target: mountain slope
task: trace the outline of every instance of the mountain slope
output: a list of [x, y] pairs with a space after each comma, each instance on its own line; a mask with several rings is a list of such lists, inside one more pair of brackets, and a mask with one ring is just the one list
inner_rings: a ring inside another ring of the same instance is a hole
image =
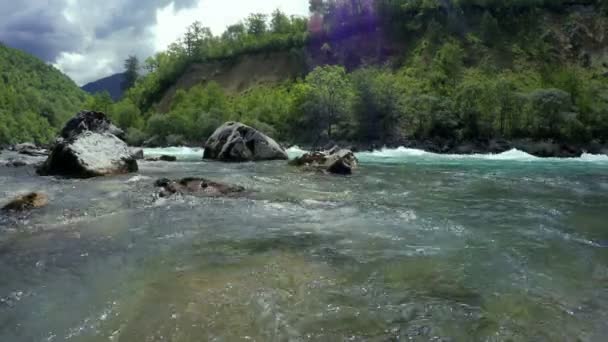
[[111, 98], [115, 101], [117, 101], [121, 99], [123, 95], [122, 83], [124, 82], [124, 73], [119, 73], [98, 80], [87, 84], [82, 87], [83, 90], [91, 94], [94, 94], [106, 91], [109, 93]]
[[50, 141], [58, 128], [70, 117], [81, 108], [88, 95], [83, 91], [68, 77], [55, 68], [24, 52], [0, 44], [0, 144], [7, 144], [24, 141], [32, 141], [43, 143]]

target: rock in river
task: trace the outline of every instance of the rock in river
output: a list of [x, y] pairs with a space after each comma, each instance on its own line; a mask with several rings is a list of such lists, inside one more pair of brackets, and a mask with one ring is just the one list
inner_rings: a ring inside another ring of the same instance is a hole
[[243, 124], [235, 122], [227, 122], [216, 130], [206, 143], [204, 153], [203, 159], [209, 159], [230, 162], [256, 161], [269, 160], [287, 160], [288, 156], [284, 149], [274, 140], [253, 128]]
[[186, 194], [199, 195], [211, 197], [222, 196], [228, 196], [237, 194], [245, 191], [244, 187], [223, 184], [215, 182], [202, 178], [185, 178], [177, 181], [162, 178], [156, 181], [154, 186], [161, 187], [160, 197], [168, 197], [174, 194]]
[[89, 111], [82, 111], [66, 123], [61, 133], [61, 137], [65, 139], [71, 139], [84, 132], [89, 131], [99, 133], [108, 133], [113, 135], [124, 141], [125, 136], [124, 132], [113, 124], [107, 116], [107, 115], [101, 112]]
[[130, 148], [131, 152], [133, 156], [136, 160], [143, 160], [144, 158], [144, 153], [143, 149], [139, 148]]
[[336, 174], [347, 175], [352, 173], [352, 170], [358, 166], [358, 161], [353, 152], [346, 149], [337, 149], [335, 148], [331, 150], [323, 152], [313, 152], [307, 153], [302, 156], [297, 158], [289, 163], [292, 165], [302, 167], [309, 169], [318, 170]]
[[23, 143], [21, 144], [14, 145], [12, 149], [18, 153], [23, 155], [34, 156], [47, 156], [49, 152], [45, 149], [39, 147], [32, 143]]
[[173, 162], [177, 161], [177, 157], [176, 156], [164, 155], [159, 156], [161, 157], [151, 158], [147, 158], [144, 160], [149, 161], [160, 161], [169, 162]]
[[48, 196], [42, 193], [33, 192], [29, 194], [19, 197], [13, 200], [2, 208], [3, 211], [22, 211], [41, 208], [48, 205]]
[[59, 175], [80, 178], [87, 178], [107, 175], [128, 173], [138, 171], [138, 165], [128, 146], [121, 140], [112, 134], [87, 131], [69, 139], [64, 140], [60, 139], [56, 144], [47, 160], [38, 171], [40, 175]]

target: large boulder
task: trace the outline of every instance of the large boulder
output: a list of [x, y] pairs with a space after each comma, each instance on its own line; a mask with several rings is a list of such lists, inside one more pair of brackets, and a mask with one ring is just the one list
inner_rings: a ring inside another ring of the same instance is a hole
[[253, 128], [243, 124], [235, 122], [227, 122], [216, 130], [206, 143], [204, 153], [203, 159], [209, 159], [230, 162], [258, 161], [267, 160], [287, 160], [288, 156], [284, 149], [274, 140]]
[[2, 208], [2, 211], [13, 211], [20, 212], [28, 210], [41, 208], [47, 206], [49, 201], [48, 196], [42, 193], [33, 192], [29, 194], [17, 197]]
[[159, 195], [161, 197], [169, 197], [175, 194], [187, 194], [203, 196], [207, 197], [228, 196], [236, 195], [245, 191], [244, 187], [223, 184], [215, 182], [202, 178], [185, 178], [177, 181], [164, 178], [156, 181], [154, 185], [161, 188]]
[[114, 125], [107, 116], [107, 115], [101, 112], [89, 111], [82, 111], [66, 123], [61, 133], [61, 137], [65, 139], [71, 139], [80, 134], [87, 131], [99, 133], [109, 133], [123, 140], [125, 139], [125, 133], [119, 128]]
[[335, 174], [346, 175], [352, 174], [353, 169], [358, 168], [358, 161], [354, 154], [351, 150], [334, 148], [328, 151], [320, 152], [313, 152], [307, 153], [297, 158], [290, 162], [291, 165], [302, 167], [306, 169], [316, 170]]
[[87, 131], [68, 139], [59, 139], [45, 163], [38, 170], [39, 174], [44, 175], [58, 175], [79, 178], [87, 178], [101, 176], [134, 172], [138, 171], [138, 166], [136, 161], [128, 146], [121, 140], [115, 136], [109, 133], [99, 133]]

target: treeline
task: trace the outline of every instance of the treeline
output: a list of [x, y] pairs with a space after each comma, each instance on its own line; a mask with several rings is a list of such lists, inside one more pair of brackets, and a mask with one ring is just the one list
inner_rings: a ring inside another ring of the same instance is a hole
[[202, 143], [223, 121], [236, 120], [251, 125], [286, 142], [315, 144], [330, 140], [360, 142], [397, 143], [403, 139], [437, 139], [459, 141], [499, 138], [511, 139], [520, 138], [547, 139], [584, 143], [596, 139], [605, 141], [608, 137], [608, 85], [603, 79], [594, 79], [590, 72], [578, 67], [565, 67], [554, 70], [549, 76], [535, 71], [489, 73], [477, 68], [453, 68], [462, 63], [456, 43], [446, 43], [430, 67], [419, 69], [408, 67], [395, 71], [382, 67], [366, 67], [349, 74], [340, 66], [318, 67], [303, 80], [274, 87], [259, 87], [239, 96], [227, 95], [218, 84], [213, 83], [178, 92], [168, 113], [151, 115], [144, 123], [136, 106], [126, 101], [113, 105], [107, 98], [107, 107], [101, 109], [112, 113], [122, 127], [128, 128], [130, 143], [139, 144], [149, 137], [157, 137], [157, 143], [165, 144]]
[[[115, 104], [102, 96], [93, 98], [92, 109], [107, 110], [123, 128], [127, 129], [132, 144], [152, 138], [163, 144], [202, 143], [215, 127], [227, 120], [238, 120], [258, 128], [286, 142], [303, 142], [313, 144], [327, 139], [387, 143], [411, 139], [439, 139], [457, 141], [498, 138], [552, 139], [580, 143], [608, 139], [608, 82], [604, 71], [587, 60], [565, 54], [555, 34], [570, 34], [569, 28], [579, 26], [591, 18], [573, 10], [571, 6], [590, 5], [599, 13], [606, 10], [606, 1], [550, 1], [516, 0], [512, 1], [364, 0], [319, 1], [311, 0], [311, 19], [290, 18], [277, 11], [269, 19], [253, 14], [245, 22], [229, 27], [221, 37], [214, 37], [198, 23], [194, 24], [182, 39], [166, 51], [145, 62], [146, 74], [138, 80], [122, 102]], [[383, 28], [393, 41], [407, 46], [405, 52], [386, 65], [363, 65], [353, 70], [346, 70], [341, 66], [318, 66], [303, 79], [272, 86], [259, 86], [241, 94], [228, 94], [214, 82], [177, 92], [168, 112], [156, 113], [153, 105], [190, 63], [232, 57], [240, 54], [302, 47], [311, 39], [331, 39], [334, 35], [371, 24], [373, 29]], [[606, 24], [606, 16], [596, 13], [591, 17], [599, 28]], [[557, 16], [563, 24], [556, 26], [544, 18], [547, 13]]]
[[34, 57], [15, 49], [9, 48], [0, 43], [0, 145], [11, 144], [26, 141], [41, 143], [49, 142], [55, 135], [56, 131], [67, 119], [81, 108], [86, 98], [85, 93], [81, 91], [73, 81], [51, 66], [47, 65]]
[[159, 53], [147, 59], [143, 66], [145, 76], [140, 79], [137, 85], [130, 93], [130, 97], [142, 110], [147, 111], [164, 93], [186, 71], [188, 66], [194, 63], [202, 63], [217, 60], [225, 60], [252, 53], [288, 50], [292, 48], [300, 49], [305, 45], [308, 37], [307, 18], [295, 16], [288, 16], [279, 10], [275, 10], [270, 16], [258, 13], [252, 14], [242, 22], [228, 26], [224, 33], [218, 36], [214, 36], [209, 28], [203, 26], [200, 22], [194, 22], [180, 40], [170, 45], [167, 51]]

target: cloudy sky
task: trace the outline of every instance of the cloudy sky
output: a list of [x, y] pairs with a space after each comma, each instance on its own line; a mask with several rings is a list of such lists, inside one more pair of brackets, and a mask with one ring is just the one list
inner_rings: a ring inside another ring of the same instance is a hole
[[123, 61], [129, 54], [135, 54], [142, 59], [164, 49], [182, 35], [188, 25], [197, 19], [210, 28], [216, 34], [220, 34], [226, 26], [234, 23], [254, 12], [271, 13], [274, 9], [279, 8], [289, 14], [306, 15], [308, 11], [308, 0], [5, 0], [0, 0], [0, 41], [10, 46], [24, 50], [54, 65], [70, 76], [80, 85], [121, 71]]

